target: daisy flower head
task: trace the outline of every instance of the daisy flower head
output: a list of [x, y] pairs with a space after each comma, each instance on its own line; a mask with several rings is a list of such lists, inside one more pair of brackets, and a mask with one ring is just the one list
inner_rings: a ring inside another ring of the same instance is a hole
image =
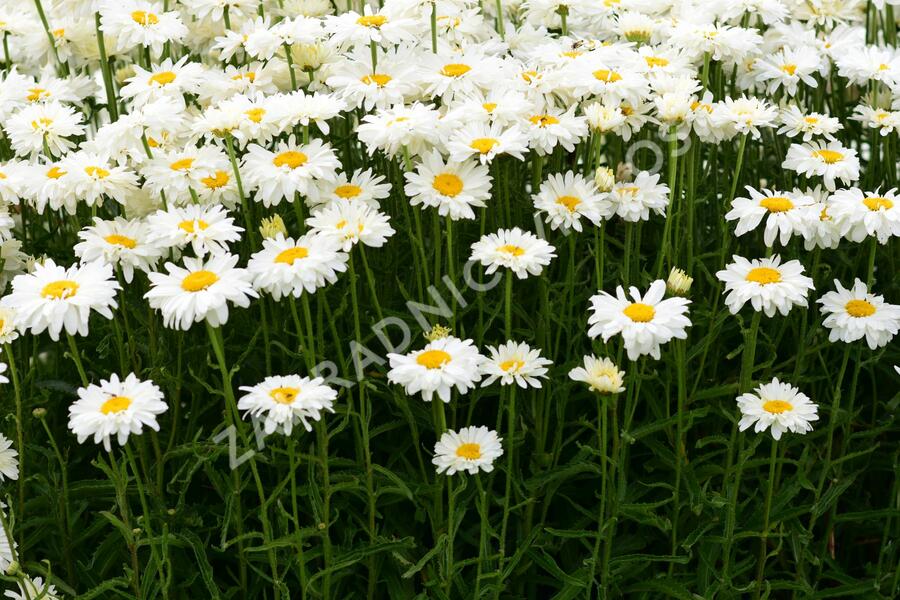
[[411, 105], [397, 104], [389, 108], [379, 109], [363, 117], [356, 131], [357, 137], [366, 147], [369, 154], [374, 154], [375, 150], [380, 150], [390, 157], [406, 151], [412, 156], [423, 154], [439, 141], [437, 129], [439, 114], [435, 107], [417, 102]]
[[858, 105], [854, 110], [854, 114], [850, 118], [861, 123], [868, 128], [877, 130], [881, 136], [886, 136], [900, 129], [900, 111], [889, 111], [882, 108], [878, 108], [864, 105]]
[[582, 231], [582, 217], [593, 224], [599, 226], [602, 220], [611, 217], [615, 211], [612, 203], [605, 194], [601, 194], [597, 189], [595, 183], [579, 174], [568, 171], [564, 174], [552, 174], [541, 184], [539, 192], [533, 196], [533, 203], [536, 210], [545, 214], [546, 221], [554, 229]]
[[10, 343], [19, 337], [17, 313], [11, 308], [4, 306], [0, 302], [0, 346]]
[[58, 164], [63, 173], [60, 183], [68, 193], [85, 202], [88, 206], [101, 205], [104, 198], [110, 197], [120, 204], [125, 204], [128, 196], [136, 192], [138, 179], [136, 174], [130, 169], [110, 162], [109, 157], [79, 150], [66, 156]]
[[148, 300], [151, 307], [162, 312], [165, 327], [187, 331], [194, 323], [204, 321], [215, 328], [227, 322], [229, 314], [228, 303], [244, 308], [250, 305], [250, 298], [259, 297], [251, 284], [251, 277], [247, 270], [236, 267], [239, 256], [227, 254], [214, 254], [206, 260], [188, 257], [184, 259], [184, 269], [170, 262], [165, 264], [166, 273], [149, 273], [150, 288], [144, 297]]
[[900, 329], [900, 306], [886, 303], [883, 296], [870, 293], [865, 283], [856, 278], [851, 289], [845, 289], [838, 280], [833, 281], [837, 290], [826, 293], [816, 301], [822, 305], [822, 311], [826, 316], [823, 324], [829, 331], [829, 341], [834, 342], [839, 340], [848, 343], [864, 338], [871, 350], [887, 345]]
[[32, 104], [21, 109], [11, 116], [3, 126], [10, 140], [15, 153], [20, 156], [36, 156], [43, 152], [45, 144], [51, 154], [58, 157], [68, 152], [76, 144], [68, 138], [82, 135], [86, 127], [82, 124], [83, 115], [70, 106], [55, 101], [50, 103]]
[[736, 134], [744, 135], [749, 134], [755, 139], [759, 139], [761, 135], [760, 128], [766, 128], [775, 126], [778, 113], [777, 109], [767, 101], [752, 97], [743, 96], [737, 99], [726, 97], [716, 108], [713, 114], [713, 119], [721, 125], [729, 126]]
[[241, 386], [240, 390], [247, 393], [238, 401], [238, 409], [244, 411], [253, 418], [262, 420], [264, 430], [267, 435], [277, 432], [287, 436], [292, 434], [294, 426], [301, 424], [307, 432], [313, 430], [310, 421], [320, 421], [323, 411], [334, 412], [333, 403], [337, 396], [337, 392], [325, 383], [322, 377], [309, 378], [297, 375], [269, 376], [256, 386]]
[[337, 281], [338, 273], [345, 271], [349, 256], [342, 251], [342, 242], [333, 236], [313, 232], [296, 239], [286, 238], [280, 233], [273, 238], [263, 239], [263, 248], [251, 256], [246, 268], [253, 279], [253, 285], [258, 290], [270, 293], [276, 301], [287, 295], [300, 297], [303, 292], [314, 293], [316, 289]]
[[502, 267], [509, 269], [520, 279], [524, 279], [531, 275], [539, 275], [555, 256], [555, 247], [531, 233], [516, 227], [512, 229], [502, 229], [494, 233], [485, 235], [478, 241], [472, 244], [470, 260], [477, 261], [486, 267], [485, 272], [490, 275]]
[[758, 191], [748, 185], [747, 188], [750, 198], [739, 197], [732, 200], [732, 208], [725, 216], [726, 220], [731, 221], [738, 220], [735, 235], [739, 237], [757, 228], [765, 218], [764, 242], [767, 247], [772, 247], [777, 236], [782, 246], [786, 245], [792, 236], [804, 233], [810, 212], [814, 204], [814, 199], [797, 190], [793, 192], [782, 192], [765, 189]]
[[160, 210], [148, 217], [147, 222], [149, 229], [149, 242], [163, 248], [174, 248], [180, 251], [189, 245], [197, 257], [202, 257], [208, 254], [228, 253], [228, 243], [240, 240], [243, 228], [235, 225], [234, 220], [223, 207], [216, 205], [208, 206], [188, 205], [183, 207], [171, 207], [166, 210]]
[[547, 368], [553, 362], [542, 357], [539, 349], [532, 349], [528, 344], [509, 341], [496, 347], [488, 346], [489, 356], [485, 357], [481, 369], [486, 377], [481, 386], [485, 387], [499, 380], [502, 385], [510, 385], [514, 383], [524, 389], [530, 387], [541, 388], [541, 378], [546, 378]]
[[780, 112], [779, 119], [782, 124], [777, 133], [793, 138], [802, 134], [802, 142], [810, 142], [815, 136], [820, 136], [830, 140], [834, 140], [834, 134], [843, 128], [838, 118], [815, 112], [804, 113], [795, 105], [791, 105]]
[[386, 179], [383, 175], [375, 175], [371, 169], [362, 170], [358, 169], [348, 177], [346, 173], [337, 173], [333, 180], [320, 179], [308, 190], [307, 203], [314, 207], [336, 203], [363, 203], [377, 210], [380, 206], [380, 201], [390, 196], [391, 183], [384, 183]]
[[145, 69], [138, 65], [132, 65], [134, 75], [130, 77], [120, 90], [120, 94], [124, 99], [129, 99], [134, 107], [141, 108], [153, 102], [165, 99], [172, 100], [183, 106], [184, 102], [184, 94], [198, 93], [204, 78], [204, 69], [201, 63], [190, 61], [187, 55], [176, 61], [167, 58], [158, 64], [150, 65]]
[[461, 394], [465, 394], [476, 386], [482, 377], [480, 367], [484, 359], [479, 353], [472, 340], [461, 340], [450, 335], [433, 340], [422, 349], [405, 355], [393, 353], [388, 354], [390, 369], [388, 373], [388, 381], [403, 386], [407, 395], [421, 394], [424, 401], [431, 402], [435, 393], [444, 403], [450, 403], [451, 393], [454, 388]]
[[848, 185], [859, 179], [860, 171], [860, 165], [856, 150], [842, 146], [838, 141], [814, 142], [807, 144], [791, 144], [781, 168], [790, 169], [806, 177], [819, 176], [823, 178], [824, 184], [829, 191], [834, 191], [836, 186], [835, 180], [840, 179], [844, 184]]
[[109, 380], [101, 380], [100, 385], [93, 384], [77, 389], [78, 399], [69, 408], [69, 418], [68, 427], [76, 436], [80, 444], [92, 436], [95, 444], [102, 442], [105, 449], [111, 452], [111, 440], [115, 439], [120, 446], [124, 446], [130, 435], [140, 435], [145, 426], [158, 432], [160, 428], [156, 417], [165, 412], [168, 408], [163, 399], [163, 394], [159, 387], [151, 381], [141, 381], [133, 372], [121, 379], [114, 373]]
[[[19, 465], [17, 457], [18, 453], [13, 447], [13, 442], [0, 432], [0, 483], [7, 479], [12, 480], [17, 480], [19, 476]], [[0, 368], [0, 373], [2, 373], [7, 365], [1, 363], [3, 368]], [[0, 384], [4, 378], [0, 374]]]
[[383, 246], [390, 237], [394, 235], [395, 231], [390, 224], [388, 215], [361, 203], [334, 203], [317, 211], [305, 221], [308, 227], [324, 236], [333, 238], [339, 241], [344, 252], [348, 252], [357, 243], [376, 248]]
[[864, 192], [856, 187], [835, 192], [829, 199], [829, 213], [838, 223], [841, 235], [854, 242], [861, 242], [868, 236], [876, 237], [881, 244], [885, 244], [893, 237], [900, 236], [900, 199], [893, 188], [884, 192]]
[[126, 283], [131, 283], [135, 269], [145, 272], [152, 271], [163, 252], [162, 248], [148, 242], [149, 228], [142, 220], [128, 220], [121, 217], [106, 221], [95, 216], [94, 224], [79, 231], [78, 236], [82, 241], [74, 246], [75, 255], [84, 263], [100, 260], [121, 269]]
[[493, 469], [493, 464], [496, 459], [503, 455], [502, 438], [498, 437], [497, 432], [484, 427], [469, 426], [457, 431], [449, 430], [443, 433], [440, 439], [435, 445], [432, 462], [437, 468], [437, 473], [451, 475], [464, 471], [473, 476], [481, 471], [490, 473]]
[[777, 52], [759, 59], [755, 65], [757, 72], [757, 80], [765, 84], [767, 93], [774, 94], [781, 87], [788, 96], [796, 96], [800, 82], [810, 88], [816, 88], [818, 83], [814, 76], [821, 68], [822, 61], [818, 53], [813, 48], [806, 46], [791, 47], [787, 46]]
[[177, 11], [164, 11], [163, 6], [144, 1], [124, 2], [107, 2], [100, 3], [101, 30], [116, 40], [116, 48], [118, 52], [125, 53], [138, 46], [149, 48], [155, 57], [161, 55], [165, 44], [169, 42], [181, 42], [188, 34], [188, 30]]
[[576, 106], [572, 106], [566, 111], [554, 108], [549, 108], [542, 112], [529, 115], [524, 123], [524, 130], [529, 139], [529, 144], [539, 155], [547, 155], [552, 153], [555, 147], [561, 146], [569, 152], [573, 152], [576, 144], [588, 134], [588, 127], [586, 118], [582, 116], [575, 116]]
[[449, 216], [452, 220], [475, 219], [473, 208], [482, 208], [486, 206], [485, 201], [490, 198], [492, 178], [487, 167], [470, 159], [463, 162], [449, 160], [445, 161], [439, 151], [435, 150], [423, 157], [416, 169], [405, 173], [407, 182], [404, 189], [411, 205], [437, 208], [440, 216]]
[[770, 429], [772, 436], [777, 442], [785, 431], [804, 434], [812, 430], [811, 422], [818, 420], [818, 406], [797, 388], [787, 383], [782, 383], [776, 378], [769, 383], [758, 386], [754, 393], [744, 393], [736, 399], [741, 413], [739, 424], [740, 431], [744, 431], [753, 426], [756, 433]]
[[762, 311], [770, 318], [778, 312], [786, 316], [794, 305], [807, 307], [807, 296], [809, 291], [814, 289], [813, 280], [805, 275], [803, 266], [798, 260], [792, 260], [782, 264], [778, 255], [768, 258], [749, 260], [734, 254], [732, 263], [716, 273], [716, 277], [725, 284], [726, 302], [732, 314], [736, 314], [749, 301], [754, 311]]
[[50, 258], [43, 263], [36, 263], [32, 272], [16, 276], [12, 282], [12, 292], [0, 300], [0, 304], [15, 311], [19, 327], [37, 335], [47, 330], [52, 340], [57, 341], [63, 328], [70, 335], [87, 336], [90, 313], [96, 312], [108, 319], [113, 319], [112, 309], [117, 308], [116, 294], [120, 287], [114, 276], [111, 265], [100, 262], [93, 262], [66, 268], [59, 266]]
[[618, 369], [614, 362], [607, 358], [598, 359], [595, 355], [585, 355], [583, 359], [583, 365], [571, 369], [568, 374], [570, 379], [587, 384], [590, 391], [602, 394], [617, 394], [625, 391], [624, 382], [625, 372]]
[[525, 133], [517, 126], [505, 127], [495, 123], [488, 124], [476, 122], [465, 126], [455, 132], [451, 137], [447, 147], [451, 160], [458, 162], [463, 162], [472, 157], [476, 158], [483, 164], [488, 164], [500, 155], [507, 154], [523, 160], [528, 148], [528, 139]]
[[242, 169], [249, 190], [256, 190], [255, 200], [267, 207], [276, 206], [284, 200], [293, 201], [295, 193], [306, 197], [316, 180], [333, 181], [340, 163], [329, 145], [316, 138], [307, 144], [297, 145], [292, 140], [287, 143], [280, 142], [274, 152], [255, 144], [249, 145]]
[[599, 336], [606, 342], [615, 335], [622, 335], [629, 360], [634, 360], [649, 353], [654, 359], [660, 359], [660, 346], [672, 339], [686, 339], [687, 335], [685, 328], [692, 326], [687, 314], [690, 300], [679, 297], [664, 299], [667, 283], [663, 280], [655, 280], [643, 296], [635, 286], [629, 289], [630, 299], [621, 285], [617, 287], [615, 296], [603, 291], [591, 297], [591, 315], [588, 320], [589, 325], [588, 336], [592, 338]]
[[658, 215], [664, 215], [669, 201], [668, 197], [669, 189], [667, 185], [658, 183], [660, 178], [659, 174], [654, 174], [644, 171], [640, 171], [632, 182], [619, 182], [614, 185], [606, 198], [615, 206], [615, 213], [624, 220], [630, 222], [649, 220], [651, 211]]
[[371, 43], [388, 47], [407, 41], [414, 41], [418, 28], [418, 22], [409, 16], [404, 5], [389, 4], [375, 12], [370, 5], [365, 5], [363, 15], [351, 10], [339, 15], [326, 17], [325, 28], [331, 35], [332, 42], [338, 45], [347, 44], [367, 46]]

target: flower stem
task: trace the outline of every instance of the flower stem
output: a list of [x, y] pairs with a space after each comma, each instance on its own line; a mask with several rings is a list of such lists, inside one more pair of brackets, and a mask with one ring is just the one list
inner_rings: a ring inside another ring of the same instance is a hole
[[89, 381], [82, 363], [76, 341], [72, 334], [66, 333], [70, 352], [70, 354], [78, 372], [83, 386], [87, 388]]
[[775, 471], [777, 459], [777, 451], [778, 445], [777, 440], [773, 439], [771, 445], [771, 449], [769, 461], [769, 471], [767, 485], [767, 491], [764, 509], [763, 524], [760, 539], [760, 547], [757, 568], [756, 585], [754, 596], [757, 600], [760, 596], [765, 566], [767, 551], [767, 541], [769, 529], [769, 523], [773, 492], [775, 485], [776, 474]]

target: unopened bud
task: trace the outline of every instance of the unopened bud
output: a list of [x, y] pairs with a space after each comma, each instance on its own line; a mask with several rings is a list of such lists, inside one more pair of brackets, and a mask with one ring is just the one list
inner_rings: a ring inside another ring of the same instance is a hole
[[672, 268], [667, 280], [666, 285], [670, 293], [681, 296], [687, 295], [693, 282], [693, 278], [687, 275], [685, 271], [677, 268]]
[[424, 337], [430, 342], [432, 342], [446, 337], [450, 334], [451, 330], [450, 328], [435, 324], [429, 332], [424, 333]]
[[594, 183], [600, 192], [609, 192], [613, 187], [615, 183], [615, 174], [611, 168], [607, 167], [600, 167], [595, 171], [594, 178]]
[[259, 229], [261, 234], [265, 239], [269, 239], [277, 237], [278, 233], [286, 236], [287, 232], [285, 224], [282, 218], [277, 214], [269, 218], [262, 219]]
[[32, 412], [32, 414], [34, 418], [42, 419], [46, 417], [47, 411], [45, 408], [39, 407], [40, 408], [35, 408]]

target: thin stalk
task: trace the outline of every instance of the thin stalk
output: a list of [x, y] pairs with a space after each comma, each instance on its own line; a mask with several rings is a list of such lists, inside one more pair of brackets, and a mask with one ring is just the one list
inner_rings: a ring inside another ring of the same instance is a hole
[[[7, 343], [3, 345], [6, 353], [13, 388], [16, 410], [16, 430], [19, 465], [18, 486], [18, 501], [16, 513], [16, 523], [25, 523], [25, 486], [27, 473], [26, 468], [26, 454], [24, 433], [23, 404], [19, 375], [11, 343]], [[24, 527], [19, 527], [19, 546], [23, 551], [25, 547], [25, 540]]]
[[108, 57], [106, 52], [104, 35], [101, 29], [101, 25], [100, 12], [95, 12], [95, 28], [97, 40], [102, 77], [104, 84], [107, 102], [107, 107], [112, 123], [118, 120], [118, 109], [115, 91]]
[[776, 478], [775, 471], [778, 445], [777, 440], [773, 439], [771, 445], [771, 449], [769, 461], [769, 471], [765, 504], [764, 508], [763, 525], [760, 538], [760, 547], [758, 561], [756, 580], [756, 587], [754, 593], [754, 597], [758, 599], [760, 597], [767, 553], [767, 541], [769, 530], [769, 523], [773, 492]]
[[67, 332], [67, 339], [70, 351], [70, 355], [73, 361], [74, 362], [83, 386], [87, 388], [89, 381], [82, 363], [76, 341], [73, 335]]

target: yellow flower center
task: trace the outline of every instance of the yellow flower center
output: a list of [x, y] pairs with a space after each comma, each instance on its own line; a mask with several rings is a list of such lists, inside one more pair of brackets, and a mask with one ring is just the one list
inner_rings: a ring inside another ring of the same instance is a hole
[[643, 303], [632, 303], [622, 311], [622, 312], [634, 322], [643, 323], [650, 322], [655, 316], [655, 311], [654, 307]]
[[866, 300], [853, 299], [853, 300], [848, 301], [845, 307], [846, 312], [851, 316], [857, 318], [869, 317], [876, 312], [875, 306]]
[[518, 257], [522, 255], [526, 252], [522, 247], [515, 245], [507, 244], [497, 248], [498, 251]]
[[136, 10], [131, 13], [132, 20], [142, 26], [154, 25], [158, 24], [159, 20], [155, 14], [146, 12], [141, 10]]
[[575, 212], [576, 208], [581, 202], [580, 198], [574, 196], [564, 195], [557, 198], [556, 203], [565, 207], [570, 212]]
[[793, 405], [789, 402], [782, 400], [769, 400], [764, 403], [762, 407], [765, 411], [774, 414], [780, 414], [789, 411], [793, 409]]
[[41, 292], [41, 296], [45, 298], [60, 299], [67, 299], [75, 296], [79, 288], [79, 284], [73, 281], [67, 280], [61, 280], [49, 283], [44, 286]]
[[450, 354], [442, 350], [438, 350], [428, 350], [421, 353], [416, 357], [416, 362], [420, 365], [428, 369], [436, 369], [451, 361], [452, 358]]
[[386, 74], [382, 74], [374, 73], [376, 74], [366, 75], [361, 78], [361, 82], [368, 85], [374, 84], [378, 87], [383, 87], [392, 80], [391, 76]]
[[130, 398], [123, 396], [112, 396], [101, 405], [100, 412], [105, 415], [113, 414], [121, 412], [127, 409], [131, 405], [132, 401]]
[[362, 193], [362, 188], [359, 186], [351, 184], [344, 184], [346, 185], [341, 185], [335, 188], [334, 193], [337, 197], [344, 199], [349, 199], [354, 198]]
[[441, 173], [434, 177], [432, 188], [444, 196], [455, 197], [463, 190], [463, 182], [457, 175], [450, 173]]
[[534, 115], [529, 118], [529, 120], [533, 125], [537, 125], [540, 127], [545, 127], [549, 125], [558, 124], [559, 120], [555, 117], [551, 115]]
[[491, 113], [496, 109], [497, 105], [496, 103], [484, 103], [482, 106], [483, 109], [490, 114]]
[[235, 81], [239, 81], [245, 79], [252, 83], [255, 81], [256, 76], [256, 72], [248, 72], [246, 73], [239, 73], [232, 76], [231, 79]]
[[451, 63], [443, 66], [441, 70], [441, 74], [447, 77], [459, 77], [465, 74], [471, 70], [471, 67], [465, 64], [459, 63]]
[[4, 180], [7, 179], [6, 173], [0, 172], [0, 180]]
[[754, 282], [759, 284], [764, 285], [780, 282], [782, 278], [780, 272], [774, 268], [764, 267], [758, 267], [750, 270], [746, 276], [746, 281]]
[[387, 17], [383, 15], [378, 14], [376, 15], [370, 15], [362, 16], [357, 19], [357, 24], [367, 27], [375, 28], [379, 28], [387, 22]]
[[651, 56], [645, 56], [644, 58], [647, 65], [652, 68], [659, 67], [663, 67], [668, 66], [669, 60], [661, 57]]
[[691, 105], [691, 110], [694, 111], [700, 109], [704, 110], [709, 113], [712, 113], [713, 107], [707, 103], [703, 103], [699, 101], [694, 101]]
[[298, 246], [284, 250], [277, 255], [274, 262], [277, 263], [292, 265], [296, 260], [305, 258], [309, 255], [308, 248]]
[[65, 29], [63, 28], [60, 28], [56, 29], [51, 31], [51, 32], [55, 38], [62, 38], [65, 34]]
[[886, 63], [881, 63], [878, 68], [879, 71], [884, 71], [889, 70], [889, 65], [885, 64]]
[[188, 169], [192, 166], [195, 159], [193, 158], [184, 158], [173, 162], [169, 165], [171, 170], [178, 171], [183, 171]]
[[195, 233], [198, 229], [201, 231], [206, 229], [208, 225], [205, 221], [199, 219], [195, 220], [185, 220], [179, 223], [178, 227], [182, 230], [188, 233]]
[[229, 180], [229, 176], [227, 172], [218, 169], [213, 176], [202, 178], [201, 181], [208, 189], [218, 189], [228, 184]]
[[278, 167], [286, 166], [293, 169], [303, 165], [307, 162], [308, 158], [304, 153], [296, 151], [285, 151], [274, 157], [273, 164]]
[[622, 78], [620, 74], [614, 71], [603, 69], [593, 71], [593, 75], [597, 80], [609, 83], [620, 81]]
[[42, 128], [49, 128], [53, 123], [52, 119], [46, 118], [40, 118], [30, 123], [35, 131]]
[[797, 68], [797, 64], [785, 64], [781, 66], [781, 70], [787, 74], [792, 76], [794, 75]]
[[864, 205], [871, 211], [878, 211], [882, 209], [887, 210], [892, 208], [894, 204], [890, 199], [882, 197], [866, 197], [863, 201]]
[[293, 403], [300, 391], [300, 389], [295, 387], [278, 387], [269, 392], [270, 396], [276, 403], [288, 405]]
[[262, 108], [254, 108], [248, 110], [244, 113], [251, 122], [257, 123], [261, 122], [262, 118], [266, 111]]
[[189, 292], [198, 292], [206, 289], [218, 281], [219, 277], [213, 272], [206, 270], [199, 270], [188, 275], [184, 278], [181, 284], [182, 289]]
[[162, 71], [164, 72], [157, 73], [151, 76], [148, 83], [151, 84], [155, 83], [162, 86], [167, 85], [173, 82], [176, 78], [176, 74], [171, 71]]
[[112, 245], [116, 245], [131, 249], [136, 248], [136, 240], [128, 237], [117, 234], [112, 234], [103, 238], [106, 242]]
[[770, 212], [776, 213], [789, 211], [795, 207], [791, 200], [786, 197], [766, 197], [760, 201], [760, 206], [764, 207]]
[[522, 73], [522, 77], [526, 83], [531, 83], [534, 79], [538, 78], [538, 71], [530, 70]]
[[812, 153], [813, 157], [817, 158], [823, 161], [827, 164], [833, 164], [838, 162], [843, 159], [843, 155], [839, 152], [833, 150], [823, 149], [821, 150], [817, 150]]
[[636, 196], [640, 189], [638, 186], [624, 186], [619, 188], [620, 194], [625, 194], [633, 196]]
[[67, 173], [62, 170], [57, 166], [53, 166], [46, 172], [45, 176], [50, 179], [58, 179]]
[[48, 96], [50, 95], [49, 91], [38, 87], [28, 89], [28, 94], [25, 99], [30, 102], [35, 102], [43, 98], [45, 94]]
[[84, 168], [85, 173], [89, 176], [98, 178], [99, 179], [104, 179], [110, 174], [109, 171], [101, 167], [95, 166], [88, 166]]
[[818, 123], [819, 119], [816, 117], [812, 116], [808, 116], [804, 118], [804, 122], [810, 125], [814, 125]]
[[481, 458], [481, 448], [479, 443], [464, 443], [457, 448], [456, 455], [467, 460], [476, 460]]
[[470, 143], [470, 147], [475, 150], [482, 154], [487, 154], [499, 143], [497, 139], [491, 138], [477, 138]]
[[517, 372], [526, 365], [523, 361], [516, 359], [511, 359], [503, 362], [499, 365], [501, 369], [506, 372]]

